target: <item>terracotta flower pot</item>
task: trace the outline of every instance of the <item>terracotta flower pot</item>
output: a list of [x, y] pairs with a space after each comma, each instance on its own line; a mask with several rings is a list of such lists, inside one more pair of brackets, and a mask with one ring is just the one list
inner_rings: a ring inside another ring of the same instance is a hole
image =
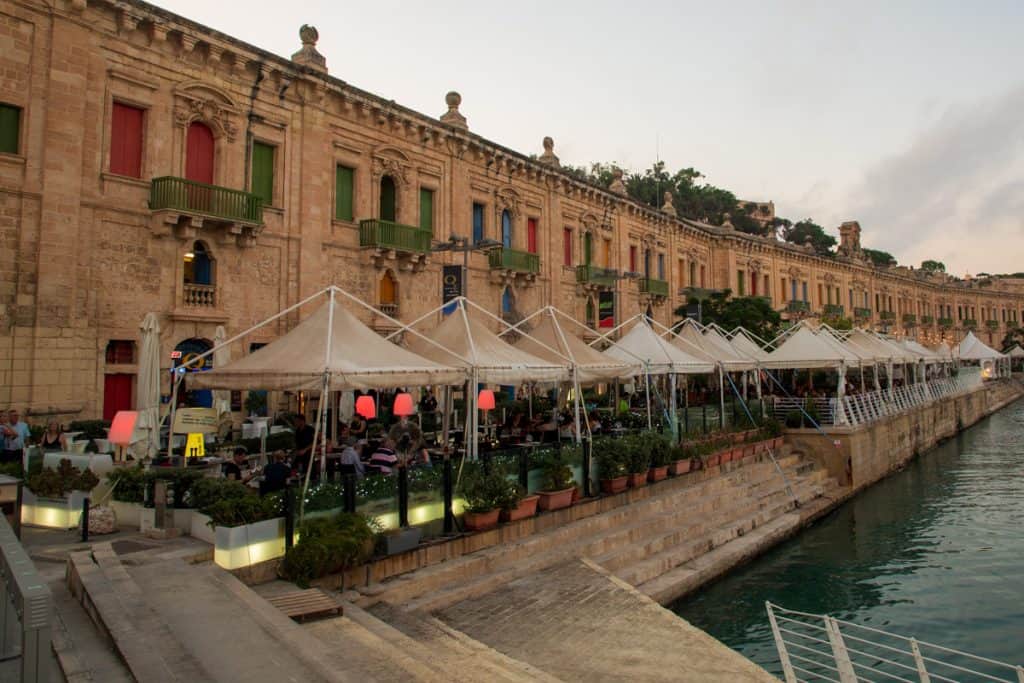
[[749, 444], [744, 447], [743, 457], [750, 457], [754, 456], [756, 452], [754, 444]]
[[547, 511], [556, 510], [566, 508], [572, 505], [574, 493], [577, 487], [573, 487], [559, 491], [544, 491], [538, 492], [539, 499], [538, 503], [539, 509]]
[[646, 485], [647, 481], [647, 471], [642, 473], [630, 473], [628, 476], [629, 486], [633, 488], [638, 488]]
[[471, 531], [485, 531], [496, 527], [499, 521], [500, 509], [495, 509], [490, 511], [480, 513], [476, 513], [467, 511], [464, 514], [464, 518], [463, 523], [466, 530]]
[[629, 480], [628, 476], [624, 475], [610, 479], [601, 479], [600, 482], [602, 493], [607, 494], [616, 494], [626, 490]]
[[673, 476], [678, 476], [686, 473], [691, 470], [692, 462], [688, 457], [670, 464], [670, 471]]
[[779, 436], [780, 437], [775, 437], [773, 440], [773, 448], [776, 449], [781, 448], [784, 440], [783, 437]]
[[518, 506], [511, 510], [502, 510], [500, 518], [502, 522], [509, 522], [532, 517], [536, 515], [539, 499], [539, 495], [529, 495], [520, 500]]
[[710, 467], [719, 466], [721, 459], [721, 453], [715, 453], [707, 458], [705, 462], [706, 467]]
[[738, 443], [743, 443], [746, 437], [746, 432], [736, 432], [732, 436], [733, 443], [740, 444]]
[[754, 444], [754, 453], [759, 454], [763, 452], [767, 446], [767, 442], [759, 441]]
[[667, 478], [669, 466], [665, 465], [666, 466], [652, 467], [648, 469], [648, 481], [653, 482], [660, 481]]

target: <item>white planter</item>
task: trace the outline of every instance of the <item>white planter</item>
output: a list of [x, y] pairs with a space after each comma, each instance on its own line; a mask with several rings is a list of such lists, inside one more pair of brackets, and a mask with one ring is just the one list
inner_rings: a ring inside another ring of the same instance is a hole
[[[184, 533], [190, 532], [191, 528], [191, 521], [194, 509], [173, 509], [173, 527]], [[139, 528], [140, 532], [144, 533], [155, 528], [155, 508], [144, 508], [140, 511], [139, 520]], [[168, 514], [172, 511], [168, 509]]]
[[143, 510], [143, 506], [139, 503], [133, 503], [111, 500], [109, 505], [115, 512], [118, 527], [126, 527], [139, 528], [140, 522], [140, 516]]
[[215, 545], [215, 535], [214, 530], [209, 524], [211, 518], [195, 510], [194, 510], [191, 516], [189, 534], [192, 537], [210, 544]]
[[285, 552], [285, 536], [284, 531], [285, 521], [283, 517], [236, 527], [215, 527], [214, 560], [218, 566], [231, 570], [253, 565], [282, 556]]
[[77, 527], [80, 523], [83, 500], [88, 496], [88, 492], [78, 491], [73, 491], [63, 498], [46, 498], [38, 497], [25, 487], [23, 491], [23, 498], [21, 512], [22, 523], [26, 525], [58, 529], [71, 529]]

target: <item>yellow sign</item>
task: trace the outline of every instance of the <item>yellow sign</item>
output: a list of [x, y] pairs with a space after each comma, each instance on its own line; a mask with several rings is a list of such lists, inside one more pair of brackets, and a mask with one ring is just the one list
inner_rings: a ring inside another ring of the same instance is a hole
[[201, 457], [205, 455], [204, 442], [204, 435], [199, 433], [190, 433], [188, 435], [185, 450], [186, 457]]
[[173, 431], [177, 434], [193, 434], [218, 433], [218, 418], [215, 408], [183, 408], [176, 410]]

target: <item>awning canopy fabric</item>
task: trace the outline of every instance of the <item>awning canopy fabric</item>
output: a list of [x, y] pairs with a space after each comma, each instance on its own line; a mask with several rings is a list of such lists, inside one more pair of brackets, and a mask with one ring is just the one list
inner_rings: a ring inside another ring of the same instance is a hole
[[1015, 358], [1024, 358], [1024, 350], [1018, 345], [1014, 345], [1005, 355]]
[[699, 358], [722, 364], [726, 370], [733, 371], [753, 370], [757, 365], [752, 358], [740, 354], [720, 335], [715, 331], [711, 329], [700, 330], [694, 322], [687, 320], [677, 329], [673, 344], [685, 352], [695, 355]]
[[844, 337], [843, 342], [850, 350], [874, 363], [885, 363], [892, 362], [901, 363], [912, 359], [911, 355], [905, 350], [863, 329], [855, 328]]
[[925, 347], [914, 340], [905, 339], [900, 342], [906, 350], [927, 362], [935, 362], [940, 360], [940, 356], [933, 351]]
[[553, 364], [564, 365], [566, 357], [575, 365], [579, 382], [585, 384], [635, 376], [641, 372], [639, 360], [628, 363], [620, 361], [606, 355], [587, 344], [569, 330], [559, 320], [559, 316], [564, 314], [549, 306], [538, 313], [531, 321], [535, 326], [513, 343], [514, 347]]
[[736, 328], [731, 334], [728, 341], [732, 348], [742, 355], [753, 359], [760, 362], [766, 360], [769, 356], [769, 352], [764, 349], [751, 338], [745, 329], [741, 328]]
[[972, 333], [970, 330], [954, 351], [954, 356], [962, 360], [992, 360], [1004, 358], [1006, 357], [985, 344]]
[[861, 359], [846, 348], [827, 331], [815, 332], [805, 326], [800, 326], [781, 342], [774, 351], [768, 354], [767, 359], [761, 363], [762, 367], [777, 369], [802, 369], [835, 368], [841, 365], [852, 366], [860, 364]]
[[283, 336], [251, 354], [210, 371], [193, 373], [189, 378], [189, 387], [214, 389], [315, 390], [322, 387], [324, 374], [328, 374], [330, 390], [388, 388], [392, 387], [457, 384], [466, 380], [466, 372], [450, 365], [441, 365], [385, 340], [344, 307], [336, 296], [331, 296], [316, 311]]
[[643, 362], [649, 374], [706, 374], [715, 371], [715, 364], [695, 357], [685, 352], [657, 334], [647, 322], [638, 319], [630, 331], [614, 343], [603, 353], [617, 360], [627, 363]]
[[515, 385], [530, 382], [558, 382], [570, 379], [567, 360], [546, 360], [506, 342], [494, 332], [475, 314], [468, 311], [465, 302], [460, 302], [455, 310], [434, 330], [424, 335], [435, 343], [419, 338], [413, 338], [408, 341], [410, 349], [436, 362], [463, 368], [467, 371], [475, 370], [477, 381], [496, 384]]

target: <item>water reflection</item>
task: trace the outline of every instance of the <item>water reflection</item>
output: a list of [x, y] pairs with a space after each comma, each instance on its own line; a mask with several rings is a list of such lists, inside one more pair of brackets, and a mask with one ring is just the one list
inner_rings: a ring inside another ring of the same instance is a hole
[[777, 656], [765, 616], [764, 603], [767, 599], [789, 608], [833, 616], [902, 633], [1004, 661], [1021, 661], [1020, 644], [1024, 638], [1024, 526], [1024, 402], [1018, 402], [914, 461], [906, 469], [866, 491], [806, 531], [718, 583], [673, 607], [679, 614], [752, 659], [778, 673]]

